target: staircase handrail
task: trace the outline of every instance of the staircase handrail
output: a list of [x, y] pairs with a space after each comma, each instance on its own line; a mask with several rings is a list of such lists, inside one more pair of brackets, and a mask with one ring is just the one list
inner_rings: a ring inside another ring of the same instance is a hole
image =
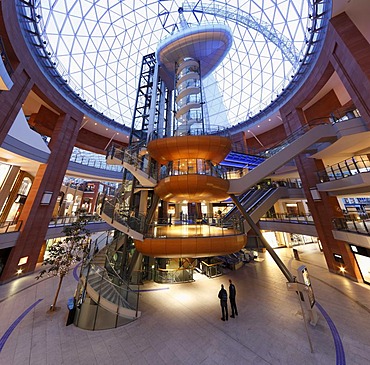
[[102, 212], [103, 212], [113, 220], [111, 221], [115, 221], [127, 227], [128, 228], [141, 233], [144, 231], [145, 215], [138, 213], [133, 214], [134, 212], [129, 210], [127, 206], [123, 209], [120, 209], [121, 205], [118, 197], [105, 200], [102, 208]]
[[277, 144], [266, 149], [255, 153], [258, 156], [267, 158], [272, 156], [276, 154], [292, 143], [294, 141], [305, 134], [307, 132], [313, 128], [319, 125], [331, 124], [331, 123], [320, 120], [314, 122], [310, 124], [305, 124], [298, 129], [293, 132], [285, 139]]
[[[130, 288], [127, 282], [124, 281], [121, 277], [108, 273], [106, 269], [94, 264], [90, 264], [89, 274], [86, 278], [87, 282], [91, 287], [94, 290], [101, 296], [105, 299], [114, 304], [118, 306], [122, 306], [129, 309], [136, 310], [136, 297], [138, 293]], [[105, 296], [101, 291], [101, 284], [98, 289], [93, 286], [95, 285], [88, 281], [92, 274], [95, 274], [101, 278], [102, 282], [106, 282], [110, 285], [117, 295], [118, 301], [113, 301]], [[135, 296], [135, 301], [131, 305], [128, 299], [130, 294]], [[114, 283], [112, 280], [116, 280], [119, 284]], [[120, 285], [124, 284], [124, 286]], [[124, 293], [125, 295], [121, 294]]]
[[350, 158], [343, 160], [332, 165], [328, 166], [323, 170], [317, 172], [320, 182], [327, 182], [337, 180], [351, 176], [361, 173], [370, 172], [370, 160], [368, 155], [364, 154], [362, 155], [355, 155]]
[[[254, 190], [253, 194], [246, 199], [242, 199], [241, 202], [243, 206], [250, 215], [265, 199], [267, 197], [278, 188], [274, 187], [268, 187], [270, 188], [260, 189], [252, 189]], [[227, 217], [227, 219], [231, 219], [238, 212], [237, 207], [233, 207], [232, 209], [233, 213]], [[260, 192], [262, 194], [258, 196], [257, 195], [256, 200], [253, 200], [253, 197], [256, 192]], [[244, 205], [249, 205], [246, 207]], [[250, 202], [250, 205], [247, 203]], [[251, 188], [249, 191], [252, 190]]]
[[[157, 179], [157, 168], [153, 164], [148, 158], [147, 155], [139, 156], [140, 149], [135, 148], [135, 149], [126, 148], [122, 149], [123, 148], [118, 148], [113, 145], [110, 149], [107, 150], [107, 158], [112, 158], [110, 159], [116, 158], [122, 162], [120, 163], [126, 163], [133, 166], [143, 172], [149, 178]], [[144, 166], [145, 164], [145, 160], [148, 161], [148, 166]]]

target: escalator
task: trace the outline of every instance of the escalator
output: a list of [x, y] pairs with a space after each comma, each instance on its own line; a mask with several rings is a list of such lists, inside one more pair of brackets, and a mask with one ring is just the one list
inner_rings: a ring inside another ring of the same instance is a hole
[[333, 141], [336, 137], [336, 132], [332, 124], [322, 124], [315, 126], [304, 126], [293, 134], [281, 144], [269, 152], [269, 157], [242, 177], [237, 179], [229, 179], [230, 184], [228, 193], [239, 196], [254, 186], [260, 181], [269, 176], [278, 169], [316, 143], [321, 142]]

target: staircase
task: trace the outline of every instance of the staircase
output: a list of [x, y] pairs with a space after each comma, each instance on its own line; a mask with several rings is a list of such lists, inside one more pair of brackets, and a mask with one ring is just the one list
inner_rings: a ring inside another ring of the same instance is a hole
[[318, 142], [325, 142], [330, 141], [336, 138], [336, 131], [332, 124], [321, 124], [313, 127], [308, 126], [299, 130], [291, 136], [282, 144], [274, 149], [274, 154], [239, 179], [230, 179], [229, 194], [239, 195], [245, 192], [255, 185], [260, 181], [270, 175], [278, 169], [313, 145]]
[[106, 160], [107, 164], [117, 165], [121, 165], [130, 172], [132, 173], [142, 186], [147, 187], [155, 187], [157, 184], [157, 171], [148, 159], [146, 155], [139, 155], [139, 151], [135, 152], [128, 148], [126, 149], [118, 149], [113, 146], [108, 152], [108, 155]]
[[120, 277], [109, 275], [104, 268], [91, 264], [87, 278], [83, 276], [83, 282], [86, 286], [86, 292], [93, 301], [108, 311], [130, 320], [134, 320], [141, 316], [141, 312], [136, 310], [137, 297], [138, 293], [130, 288]]

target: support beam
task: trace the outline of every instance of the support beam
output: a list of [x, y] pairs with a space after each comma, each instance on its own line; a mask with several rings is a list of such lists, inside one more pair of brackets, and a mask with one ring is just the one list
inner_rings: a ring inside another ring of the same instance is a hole
[[286, 278], [287, 278], [288, 282], [292, 283], [296, 281], [295, 278], [281, 260], [267, 241], [263, 236], [262, 233], [258, 227], [247, 213], [241, 204], [238, 199], [234, 194], [230, 194], [230, 197], [251, 228], [261, 241], [266, 249], [270, 254]]

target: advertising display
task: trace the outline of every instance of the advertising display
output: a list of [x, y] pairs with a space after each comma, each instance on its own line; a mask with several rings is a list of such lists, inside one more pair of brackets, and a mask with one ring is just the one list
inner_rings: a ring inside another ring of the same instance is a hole
[[311, 309], [312, 309], [315, 303], [315, 299], [312, 287], [311, 282], [307, 268], [304, 264], [298, 268], [298, 281], [305, 284], [307, 291], [306, 289], [303, 293], [305, 300], [307, 299]]

